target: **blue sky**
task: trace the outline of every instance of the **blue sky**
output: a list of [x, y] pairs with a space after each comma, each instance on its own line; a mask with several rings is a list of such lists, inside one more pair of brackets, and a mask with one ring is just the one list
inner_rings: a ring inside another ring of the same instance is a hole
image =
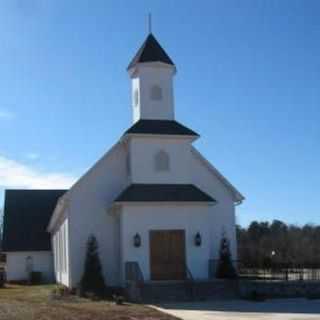
[[319, 189], [320, 171], [320, 36], [319, 1], [274, 1], [270, 0], [218, 1], [103, 1], [3, 0], [0, 4], [0, 202], [3, 203], [3, 188], [26, 188], [65, 187], [78, 177], [109, 149], [131, 123], [130, 96], [130, 82], [126, 72], [126, 66], [147, 35], [146, 20], [148, 12], [153, 13], [153, 30], [155, 35], [177, 65], [178, 71], [175, 81], [176, 118], [202, 135], [195, 146], [248, 198], [237, 210], [237, 221], [245, 226], [254, 219], [263, 220], [280, 219], [290, 223], [320, 223]]

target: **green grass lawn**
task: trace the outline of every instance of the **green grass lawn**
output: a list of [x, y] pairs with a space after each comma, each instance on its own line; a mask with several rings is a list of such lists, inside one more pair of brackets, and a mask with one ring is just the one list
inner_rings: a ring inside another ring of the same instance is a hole
[[133, 304], [115, 305], [114, 303], [106, 301], [93, 301], [75, 296], [71, 296], [58, 299], [51, 298], [50, 292], [55, 287], [52, 285], [31, 286], [13, 285], [8, 285], [4, 288], [0, 289], [0, 319], [3, 320], [92, 320], [175, 320], [176, 318], [143, 305]]

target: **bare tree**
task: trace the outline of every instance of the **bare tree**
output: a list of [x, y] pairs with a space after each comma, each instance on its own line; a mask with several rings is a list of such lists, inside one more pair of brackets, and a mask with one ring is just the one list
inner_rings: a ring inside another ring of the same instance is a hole
[[279, 220], [275, 220], [271, 223], [267, 222], [261, 222], [253, 221], [246, 229], [237, 225], [238, 248], [238, 253], [240, 261], [244, 264], [259, 267], [268, 267], [272, 263], [292, 264], [299, 265], [309, 266], [313, 265], [320, 266], [320, 226], [311, 225], [309, 224], [303, 226], [289, 225]]

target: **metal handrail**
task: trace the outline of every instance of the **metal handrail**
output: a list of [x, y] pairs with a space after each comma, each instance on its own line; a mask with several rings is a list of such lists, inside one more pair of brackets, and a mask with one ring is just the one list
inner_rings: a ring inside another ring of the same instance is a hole
[[214, 279], [216, 274], [216, 261], [218, 260], [213, 259], [209, 259], [208, 264], [208, 278], [210, 279]]
[[128, 261], [126, 262], [125, 263], [125, 273], [126, 281], [132, 281], [142, 283], [144, 283], [144, 279], [143, 274], [138, 262], [136, 261]]
[[190, 270], [186, 264], [185, 267], [187, 279], [192, 281], [193, 283], [194, 279], [193, 276]]
[[195, 284], [193, 276], [190, 270], [187, 265], [188, 264], [185, 264], [186, 276], [186, 277], [188, 281], [186, 281], [186, 289], [187, 287], [190, 291], [190, 296], [192, 300], [194, 299], [195, 295]]

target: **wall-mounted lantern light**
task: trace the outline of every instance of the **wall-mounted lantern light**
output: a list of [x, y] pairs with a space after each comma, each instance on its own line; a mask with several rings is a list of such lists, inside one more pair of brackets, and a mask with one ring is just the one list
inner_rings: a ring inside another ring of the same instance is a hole
[[136, 247], [140, 247], [141, 245], [141, 236], [137, 233], [136, 233], [133, 239], [134, 246]]
[[195, 246], [199, 246], [197, 247], [201, 246], [202, 240], [201, 236], [199, 232], [197, 232], [197, 234], [195, 236], [194, 240]]

